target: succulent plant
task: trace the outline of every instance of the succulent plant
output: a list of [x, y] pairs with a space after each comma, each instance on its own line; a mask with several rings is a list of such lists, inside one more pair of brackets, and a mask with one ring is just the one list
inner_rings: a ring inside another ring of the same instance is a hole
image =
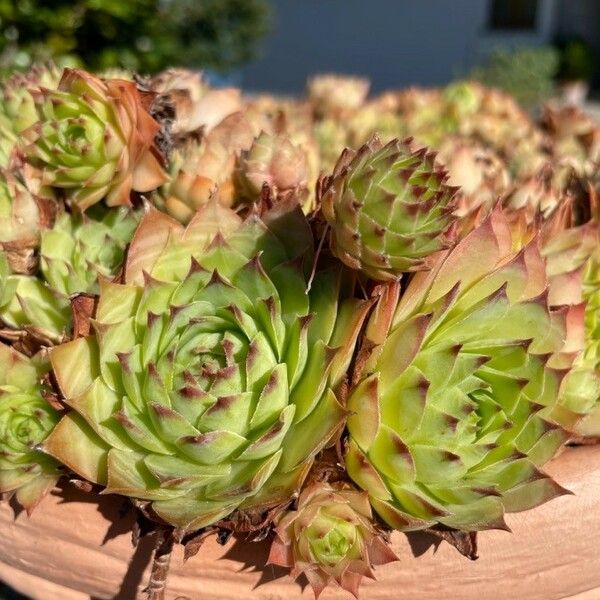
[[36, 122], [38, 118], [33, 99], [32, 90], [37, 90], [40, 86], [49, 89], [56, 89], [61, 73], [53, 64], [44, 65], [36, 65], [27, 73], [15, 73], [3, 81], [0, 85], [0, 168], [5, 169], [10, 166], [11, 157], [19, 136], [27, 128]]
[[267, 123], [266, 119], [257, 118], [253, 113], [247, 111], [233, 114], [225, 119], [211, 131], [201, 143], [191, 140], [177, 149], [174, 153], [171, 163], [171, 180], [153, 195], [154, 203], [185, 225], [198, 210], [214, 196], [225, 206], [232, 206], [237, 200], [235, 192], [234, 177], [237, 156], [245, 150], [249, 149], [260, 130], [260, 126]]
[[595, 402], [594, 407], [577, 427], [577, 432], [584, 436], [595, 437], [600, 437], [600, 300], [600, 252], [597, 245], [585, 266], [582, 289], [584, 298], [586, 302], [585, 315], [585, 349], [581, 363], [581, 378], [579, 383], [577, 379], [577, 369], [573, 387], [574, 393], [579, 396], [584, 390]]
[[569, 345], [569, 351], [578, 354], [573, 367], [565, 376], [562, 389], [565, 402], [575, 402], [585, 416], [576, 427], [576, 432], [589, 436], [600, 436], [600, 332], [599, 328], [600, 314], [600, 288], [599, 265], [598, 225], [593, 222], [560, 230], [554, 221], [561, 219], [559, 214], [542, 229], [542, 255], [545, 259], [549, 283], [548, 301], [554, 307], [571, 306]]
[[406, 141], [393, 140], [385, 146], [375, 137], [356, 152], [347, 149], [341, 156], [321, 198], [323, 214], [331, 228], [330, 244], [333, 253], [348, 266], [359, 271], [376, 280], [391, 280], [399, 277], [402, 272], [415, 271], [428, 268], [433, 254], [451, 245], [453, 238], [453, 217], [455, 189], [446, 185], [447, 174], [435, 161], [435, 155], [423, 148], [417, 151]]
[[523, 140], [535, 138], [535, 128], [527, 113], [518, 105], [512, 97], [498, 90], [487, 88], [482, 88], [481, 109], [462, 119], [458, 124], [457, 133], [477, 140], [487, 146], [494, 148], [498, 152], [510, 156], [515, 146]]
[[517, 140], [512, 146], [507, 156], [507, 166], [513, 178], [523, 180], [533, 177], [548, 166], [550, 158], [547, 148], [551, 143], [543, 134], [536, 129], [532, 128], [529, 134], [524, 138]]
[[585, 325], [587, 337], [587, 342], [585, 356], [585, 361], [592, 365], [594, 369], [600, 371], [600, 252], [597, 244], [586, 263], [585, 268], [582, 287], [583, 292], [583, 296], [586, 302], [586, 312]]
[[327, 118], [317, 122], [314, 126], [315, 137], [319, 148], [319, 156], [322, 170], [327, 173], [333, 171], [340, 154], [349, 143], [349, 134], [343, 123], [331, 118]]
[[535, 175], [525, 180], [513, 185], [508, 194], [503, 198], [503, 202], [508, 210], [523, 210], [528, 222], [532, 222], [536, 219], [548, 219], [557, 209], [563, 200], [567, 198], [567, 194], [552, 185], [551, 176], [546, 167]]
[[355, 148], [360, 146], [369, 141], [375, 134], [385, 143], [404, 134], [407, 128], [398, 114], [394, 104], [388, 97], [378, 97], [366, 103], [340, 124], [348, 138], [348, 142], [338, 148], [337, 157], [345, 145]]
[[553, 138], [553, 152], [557, 161], [563, 162], [572, 167], [579, 176], [589, 176], [595, 173], [597, 164], [600, 159], [600, 126], [593, 118], [576, 107], [568, 106], [559, 109], [546, 106], [542, 118], [542, 124]]
[[53, 348], [51, 355], [54, 374], [67, 404], [72, 408], [46, 441], [43, 448], [78, 474], [105, 487], [105, 492], [126, 495], [146, 502], [153, 515], [188, 532], [216, 522], [238, 509], [245, 511], [283, 504], [300, 486], [315, 455], [341, 428], [346, 414], [335, 393], [348, 366], [368, 303], [339, 299], [340, 270], [318, 271], [312, 294], [307, 296], [304, 266], [310, 270], [313, 241], [300, 208], [284, 210], [283, 206], [260, 217], [251, 214], [244, 222], [232, 211], [212, 201], [197, 213], [186, 228], [159, 211], [151, 211], [142, 220], [129, 249], [122, 284], [102, 282], [92, 334]]
[[65, 213], [59, 217], [52, 228], [41, 232], [38, 271], [28, 275], [15, 273], [4, 256], [0, 253], [0, 319], [8, 329], [4, 333], [9, 336], [25, 330], [47, 343], [57, 342], [65, 339], [72, 325], [69, 297], [79, 293], [97, 293], [99, 289], [99, 278], [113, 278], [117, 273], [123, 260], [126, 247], [136, 227], [138, 216], [124, 207], [111, 209], [95, 220], [91, 216]]
[[368, 96], [370, 84], [369, 80], [364, 78], [323, 74], [315, 76], [309, 79], [307, 83], [308, 98], [313, 106], [315, 112], [319, 117], [332, 116], [339, 118], [346, 116], [361, 106]]
[[241, 93], [239, 89], [231, 88], [212, 90], [202, 78], [201, 73], [179, 68], [173, 68], [159, 73], [148, 82], [150, 88], [154, 91], [168, 96], [174, 104], [175, 110], [175, 117], [171, 131], [176, 136], [185, 136], [202, 129], [207, 133], [227, 117], [232, 114], [242, 109]]
[[399, 560], [375, 527], [367, 493], [358, 491], [345, 483], [317, 483], [306, 487], [299, 497], [296, 509], [286, 513], [277, 524], [276, 533], [269, 556], [269, 563], [290, 568], [292, 577], [296, 578], [302, 574], [306, 576], [317, 598], [333, 580], [356, 597], [363, 577], [375, 578], [371, 567]]
[[538, 228], [534, 226], [530, 227], [529, 238], [538, 235], [541, 241], [541, 251], [546, 263], [546, 269], [549, 285], [549, 301], [552, 306], [560, 306], [582, 304], [586, 299], [586, 292], [592, 292], [585, 282], [589, 279], [590, 283], [594, 280], [593, 270], [591, 263], [598, 247], [598, 223], [591, 221], [579, 226], [572, 226], [573, 216], [573, 198], [568, 198], [551, 217]]
[[40, 88], [55, 90], [60, 80], [62, 71], [50, 62], [46, 65], [36, 65], [28, 73], [16, 73], [12, 75], [2, 83], [0, 93], [0, 127], [9, 131], [18, 136], [37, 121], [39, 117], [35, 106], [34, 95]]
[[346, 468], [352, 479], [369, 493], [372, 506], [391, 527], [402, 530], [419, 529], [438, 524], [465, 531], [504, 527], [504, 513], [528, 509], [566, 492], [540, 469], [566, 440], [587, 407], [579, 398], [561, 396], [561, 379], [578, 355], [569, 352], [570, 329], [581, 329], [582, 313], [552, 308], [548, 304], [544, 263], [535, 240], [516, 252], [508, 221], [499, 208], [452, 250], [440, 253], [429, 271], [415, 274], [398, 303], [398, 284], [388, 287], [366, 330], [368, 352], [355, 378], [360, 379], [348, 398], [349, 417]]
[[0, 170], [0, 248], [10, 252], [34, 248], [38, 245], [40, 230], [51, 225], [57, 208], [53, 201], [35, 197], [11, 172]]
[[485, 88], [475, 81], [457, 81], [445, 87], [442, 93], [442, 101], [444, 104], [444, 116], [453, 120], [453, 129], [458, 130], [462, 121], [480, 110], [485, 96]]
[[312, 77], [301, 100], [271, 95], [243, 97], [239, 89], [212, 90], [199, 72], [173, 68], [148, 78], [117, 70], [99, 75], [48, 66], [0, 82], [0, 394], [0, 499], [13, 498], [30, 512], [65, 471], [130, 501], [158, 531], [149, 595], [162, 598], [171, 544], [182, 540], [190, 557], [210, 532], [273, 536], [269, 561], [307, 578], [317, 596], [333, 582], [357, 596], [362, 577], [374, 578], [374, 567], [397, 559], [387, 544], [390, 530], [428, 530], [457, 543], [475, 539], [471, 532], [506, 527], [504, 513], [528, 509], [567, 492], [542, 470], [565, 442], [600, 436], [600, 126], [579, 109], [547, 107], [537, 123], [508, 94], [463, 80], [443, 88], [391, 91], [370, 99], [367, 79], [329, 75]]
[[221, 201], [226, 205], [230, 205], [234, 202], [233, 185], [231, 178], [231, 173], [233, 161], [226, 149], [219, 145], [210, 145], [190, 140], [187, 144], [175, 150], [172, 155], [170, 167], [171, 180], [152, 196], [154, 204], [184, 224], [190, 220], [196, 211], [208, 202], [218, 189]]
[[29, 189], [37, 195], [45, 195], [48, 188], [61, 191], [69, 201], [81, 211], [104, 199], [109, 206], [129, 205], [131, 191], [149, 192], [166, 181], [167, 177], [162, 165], [163, 160], [154, 141], [160, 126], [150, 115], [134, 82], [122, 80], [101, 80], [82, 70], [65, 69], [57, 91], [41, 88], [32, 92], [39, 121], [23, 132], [17, 163], [22, 162], [24, 176]]
[[446, 134], [453, 133], [440, 125], [440, 118], [444, 111], [444, 105], [442, 93], [438, 90], [424, 89], [413, 87], [399, 93], [397, 98], [398, 104], [398, 112], [404, 124], [406, 131], [420, 143], [436, 147], [441, 144]]
[[439, 159], [448, 171], [447, 185], [461, 187], [457, 197], [456, 216], [460, 217], [460, 230], [467, 233], [478, 223], [489, 214], [501, 196], [509, 186], [510, 178], [502, 160], [492, 150], [477, 144], [470, 143], [461, 138], [448, 137], [440, 148]]
[[46, 493], [54, 487], [61, 473], [58, 463], [39, 449], [40, 445], [60, 419], [60, 415], [42, 395], [41, 377], [48, 367], [38, 356], [31, 360], [10, 347], [0, 343], [0, 362], [2, 366], [0, 373], [0, 498], [14, 497], [30, 514]]
[[[306, 194], [301, 204], [305, 214], [309, 214], [316, 209], [316, 193], [317, 183], [324, 168], [321, 163], [320, 148], [315, 132], [312, 126], [312, 118], [304, 103], [298, 107], [291, 107], [284, 103], [281, 112], [276, 114], [273, 120], [273, 134], [287, 137], [294, 146], [303, 152], [306, 176]], [[338, 151], [343, 149], [344, 145]]]
[[301, 204], [308, 197], [308, 173], [307, 156], [303, 149], [295, 144], [284, 134], [271, 135], [263, 131], [254, 141], [249, 149], [242, 152], [238, 161], [237, 172], [237, 179], [241, 198], [245, 198], [251, 201], [259, 197], [264, 184], [267, 184], [275, 196], [281, 198], [293, 194]]

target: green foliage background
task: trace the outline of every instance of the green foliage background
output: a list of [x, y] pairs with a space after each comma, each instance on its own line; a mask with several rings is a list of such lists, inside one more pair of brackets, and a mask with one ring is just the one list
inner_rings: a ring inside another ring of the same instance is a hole
[[29, 67], [33, 62], [53, 59], [62, 64], [78, 64], [96, 70], [122, 67], [142, 73], [152, 73], [169, 66], [187, 66], [226, 71], [249, 60], [255, 55], [259, 41], [268, 29], [269, 19], [268, 0], [0, 0], [0, 65], [4, 70]]
[[556, 49], [548, 46], [534, 48], [523, 48], [512, 51], [498, 50], [491, 54], [486, 64], [472, 72], [471, 78], [480, 81], [485, 85], [498, 88], [512, 95], [525, 107], [535, 106], [549, 97], [554, 89], [554, 78], [557, 72], [559, 61], [559, 55]]

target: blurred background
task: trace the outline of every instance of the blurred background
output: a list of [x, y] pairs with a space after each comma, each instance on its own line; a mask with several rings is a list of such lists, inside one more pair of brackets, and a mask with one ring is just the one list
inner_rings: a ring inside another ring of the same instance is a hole
[[28, 68], [33, 62], [53, 59], [64, 65], [78, 64], [96, 70], [124, 68], [144, 73], [156, 72], [167, 66], [185, 66], [209, 71], [213, 81], [243, 86], [248, 91], [296, 94], [303, 90], [307, 75], [329, 71], [367, 76], [372, 82], [372, 91], [416, 85], [432, 86], [469, 76], [512, 92], [526, 105], [554, 93], [571, 93], [578, 100], [600, 83], [600, 1], [594, 0], [423, 0], [419, 2], [404, 0], [205, 0], [0, 0], [0, 67], [5, 71]]
[[[596, 77], [595, 58], [600, 49], [600, 2], [595, 0], [426, 0], [419, 2], [396, 0], [279, 0], [272, 3], [274, 27], [264, 42], [262, 58], [244, 68], [245, 82], [250, 87], [262, 88], [269, 87], [291, 92], [300, 90], [307, 75], [316, 71], [354, 72], [370, 77], [374, 90], [413, 85], [440, 85], [469, 74], [476, 67], [485, 65], [495, 51], [536, 48], [540, 69], [547, 72], [549, 57], [567, 42], [578, 42], [577, 57], [570, 56], [571, 65], [582, 72], [564, 74], [589, 79]], [[534, 64], [522, 65], [537, 70]]]

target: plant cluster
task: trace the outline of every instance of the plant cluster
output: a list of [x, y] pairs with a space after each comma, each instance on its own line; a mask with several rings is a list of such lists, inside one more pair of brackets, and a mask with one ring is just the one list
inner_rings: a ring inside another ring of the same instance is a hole
[[199, 551], [206, 535], [244, 532], [248, 540], [273, 538], [270, 561], [307, 577], [317, 596], [333, 581], [356, 596], [362, 577], [374, 577], [373, 567], [398, 559], [389, 545], [391, 531], [425, 530], [452, 541], [472, 558], [476, 532], [506, 527], [505, 514], [529, 509], [567, 492], [542, 470], [565, 443], [600, 435], [598, 180], [600, 126], [576, 109], [547, 109], [537, 124], [502, 92], [464, 81], [440, 90], [405, 89], [369, 99], [367, 80], [324, 75], [311, 79], [305, 99], [244, 98], [238, 89], [214, 90], [196, 73], [174, 68], [149, 79], [96, 76], [81, 70], [40, 67], [5, 82], [0, 100], [0, 365], [0, 493], [32, 511], [58, 481], [84, 483], [90, 494], [114, 494], [130, 499], [142, 531], [157, 532], [158, 546], [149, 599], [164, 597], [164, 556], [175, 541], [185, 544], [188, 557]]

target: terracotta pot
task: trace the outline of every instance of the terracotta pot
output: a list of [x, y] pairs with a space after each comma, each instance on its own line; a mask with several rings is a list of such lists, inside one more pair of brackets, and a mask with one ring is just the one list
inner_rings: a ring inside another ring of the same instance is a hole
[[[516, 599], [539, 600], [597, 600], [600, 596], [600, 554], [596, 537], [600, 528], [600, 447], [569, 448], [547, 468], [549, 472], [576, 495], [562, 497], [532, 511], [507, 516], [507, 522], [514, 532], [490, 531], [479, 535], [479, 560], [472, 562], [458, 554], [453, 548], [423, 534], [395, 535], [392, 542], [401, 560], [378, 569], [378, 582], [365, 581], [361, 594], [363, 600], [407, 598], [415, 600], [478, 600], [483, 597], [492, 600]], [[148, 539], [135, 550], [131, 547], [129, 534], [130, 518], [117, 519], [122, 502], [116, 498], [103, 497], [99, 505], [90, 501], [80, 492], [70, 489], [45, 500], [30, 519], [21, 513], [15, 520], [13, 511], [6, 503], [0, 507], [0, 579], [36, 600], [66, 600], [99, 599], [132, 600], [138, 598], [146, 580], [152, 540]], [[270, 567], [262, 570], [268, 549], [265, 543], [230, 543], [224, 548], [210, 539], [198, 555], [183, 565], [181, 547], [175, 550], [169, 582], [168, 600], [179, 598], [226, 600], [246, 598], [265, 600], [312, 598], [312, 592], [289, 579], [281, 570]], [[322, 593], [322, 600], [347, 599], [349, 595], [335, 588]]]

